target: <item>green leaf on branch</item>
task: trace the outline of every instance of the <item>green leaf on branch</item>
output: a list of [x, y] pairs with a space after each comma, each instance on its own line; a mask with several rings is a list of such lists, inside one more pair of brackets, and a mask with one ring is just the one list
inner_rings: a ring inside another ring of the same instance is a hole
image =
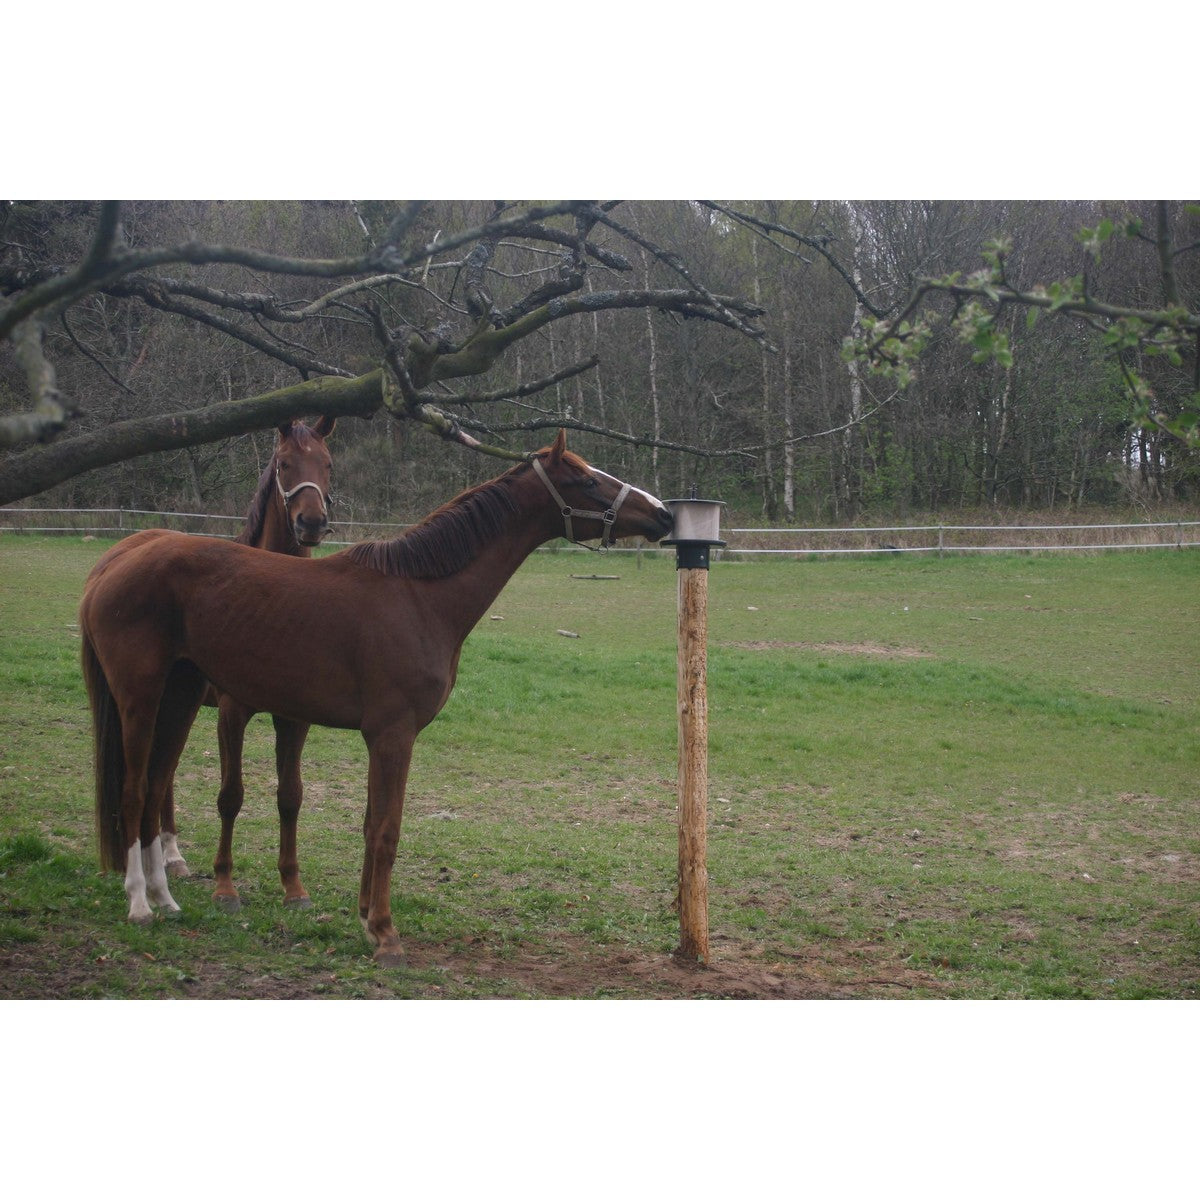
[[1082, 278], [1077, 276], [1066, 282], [1053, 282], [1046, 290], [1046, 294], [1051, 300], [1049, 311], [1054, 312], [1066, 305], [1082, 299]]
[[1100, 256], [1100, 248], [1112, 238], [1115, 228], [1114, 224], [1110, 219], [1104, 218], [1095, 229], [1085, 227], [1079, 231], [1077, 237], [1087, 251], [1098, 261]]

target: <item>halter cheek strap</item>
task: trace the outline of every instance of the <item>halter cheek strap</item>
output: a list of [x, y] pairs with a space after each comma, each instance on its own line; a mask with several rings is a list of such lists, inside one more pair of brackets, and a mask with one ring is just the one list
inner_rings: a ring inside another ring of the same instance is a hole
[[311, 481], [303, 481], [288, 490], [283, 489], [278, 466], [275, 473], [277, 488], [283, 500], [286, 513], [291, 499], [304, 488], [312, 488], [317, 491], [321, 500], [323, 517], [328, 518], [328, 507], [329, 499], [322, 490], [319, 485]]
[[545, 471], [539, 459], [535, 457], [530, 459], [535, 472], [544, 484], [557, 505], [564, 520], [565, 534], [567, 540], [583, 545], [573, 534], [572, 518], [576, 517], [600, 520], [604, 526], [600, 548], [608, 548], [616, 540], [611, 535], [617, 516], [618, 511], [631, 489], [631, 485], [625, 483], [609, 508], [603, 511], [584, 510], [568, 506]]

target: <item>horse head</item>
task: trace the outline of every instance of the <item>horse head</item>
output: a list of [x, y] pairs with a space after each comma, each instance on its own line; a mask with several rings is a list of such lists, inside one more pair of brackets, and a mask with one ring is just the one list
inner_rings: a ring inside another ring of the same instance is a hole
[[279, 425], [275, 456], [275, 481], [287, 521], [298, 545], [311, 547], [319, 544], [331, 529], [328, 515], [332, 459], [324, 441], [333, 431], [337, 419], [322, 416], [312, 428], [296, 420]]
[[579, 456], [567, 450], [565, 430], [561, 428], [553, 444], [529, 457], [531, 465], [553, 499], [563, 523], [563, 533], [568, 540], [580, 542], [592, 538], [600, 538], [602, 548], [621, 538], [639, 535], [655, 542], [670, 532], [673, 521], [670, 511], [654, 496], [593, 467]]

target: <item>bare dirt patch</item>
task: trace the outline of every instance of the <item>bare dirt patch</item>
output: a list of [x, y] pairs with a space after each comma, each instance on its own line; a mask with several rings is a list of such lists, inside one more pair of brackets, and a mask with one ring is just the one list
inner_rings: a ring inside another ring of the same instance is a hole
[[798, 641], [769, 640], [765, 641], [738, 641], [723, 643], [726, 647], [760, 651], [783, 650], [803, 650], [821, 653], [849, 654], [902, 659], [922, 659], [935, 658], [932, 654], [913, 647], [891, 646], [870, 642], [844, 643], [822, 643]]
[[[545, 999], [591, 998], [670, 999], [863, 999], [937, 994], [943, 985], [933, 977], [891, 959], [879, 946], [841, 942], [785, 951], [761, 944], [715, 938], [710, 966], [686, 963], [669, 954], [650, 954], [627, 948], [598, 949], [580, 940], [561, 938], [541, 946], [473, 944], [466, 947], [414, 942], [406, 946], [406, 970], [440, 982], [419, 983], [417, 997], [429, 999], [469, 995]], [[135, 955], [106, 967], [98, 958], [96, 945], [85, 943], [68, 948], [57, 945], [51, 957], [38, 944], [9, 946], [0, 951], [0, 999], [62, 999], [105, 995], [104, 973], [117, 970], [131, 986], [144, 966]], [[343, 997], [330, 974], [316, 969], [298, 976], [276, 977], [208, 961], [191, 963], [175, 994], [190, 999], [315, 999]], [[374, 999], [392, 999], [394, 976], [380, 967], [373, 980], [355, 994]]]
[[863, 945], [841, 946], [833, 953], [827, 944], [804, 951], [787, 951], [717, 939], [712, 944], [712, 963], [707, 966], [685, 962], [670, 954], [653, 955], [622, 947], [603, 953], [583, 941], [560, 939], [546, 948], [519, 946], [500, 955], [485, 944], [455, 951], [445, 946], [411, 945], [406, 952], [412, 968], [441, 971], [460, 984], [489, 980], [502, 983], [501, 991], [534, 998], [748, 999], [839, 999], [896, 997], [918, 989], [927, 996], [941, 987], [933, 977], [886, 959], [878, 947]]

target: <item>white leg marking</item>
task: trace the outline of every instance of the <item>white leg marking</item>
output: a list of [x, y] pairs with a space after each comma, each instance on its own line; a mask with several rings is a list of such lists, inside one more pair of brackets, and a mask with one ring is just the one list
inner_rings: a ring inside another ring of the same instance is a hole
[[149, 847], [142, 852], [143, 865], [146, 876], [146, 889], [150, 899], [156, 905], [173, 912], [181, 911], [170, 893], [164, 866], [164, 857], [160, 838], [156, 837]]
[[164, 863], [169, 868], [174, 864], [179, 864], [180, 869], [172, 873], [180, 875], [190, 874], [185, 859], [178, 847], [176, 834], [163, 831], [161, 837]]
[[139, 840], [128, 849], [125, 882], [125, 890], [130, 901], [129, 920], [134, 923], [143, 924], [151, 920], [153, 916], [146, 894], [146, 879], [143, 869], [143, 854]]

